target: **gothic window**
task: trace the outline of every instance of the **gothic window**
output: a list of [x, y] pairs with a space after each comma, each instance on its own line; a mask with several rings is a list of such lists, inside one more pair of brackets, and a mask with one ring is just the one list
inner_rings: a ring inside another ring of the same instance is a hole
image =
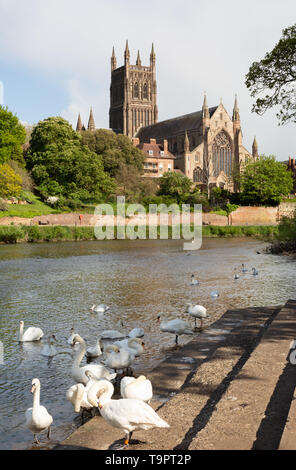
[[218, 133], [214, 140], [212, 148], [212, 156], [214, 176], [217, 178], [222, 171], [230, 178], [232, 171], [232, 148], [231, 141], [229, 137], [223, 130], [222, 132]]
[[139, 98], [139, 85], [137, 81], [134, 85], [134, 90], [133, 97], [135, 98]]
[[200, 167], [196, 167], [193, 172], [193, 180], [196, 184], [197, 183], [203, 182], [203, 172], [201, 168]]
[[148, 99], [148, 88], [147, 83], [144, 83], [143, 90], [143, 99]]

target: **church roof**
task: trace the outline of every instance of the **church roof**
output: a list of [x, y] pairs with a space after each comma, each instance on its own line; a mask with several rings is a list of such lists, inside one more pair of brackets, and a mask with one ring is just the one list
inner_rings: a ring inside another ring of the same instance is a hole
[[[137, 134], [141, 142], [148, 142], [152, 138], [156, 139], [157, 141], [161, 141], [170, 137], [180, 134], [185, 134], [186, 131], [188, 131], [199, 128], [202, 122], [202, 110], [200, 111], [188, 114], [160, 122], [156, 124], [141, 128]], [[213, 115], [217, 108], [217, 106], [209, 109], [210, 117]]]

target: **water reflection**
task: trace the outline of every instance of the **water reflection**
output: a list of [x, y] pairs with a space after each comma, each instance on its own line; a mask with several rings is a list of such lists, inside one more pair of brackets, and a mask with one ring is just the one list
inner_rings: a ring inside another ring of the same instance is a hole
[[[145, 353], [135, 360], [135, 370], [148, 371], [169, 354], [174, 346], [174, 336], [168, 333], [160, 333], [156, 317], [162, 312], [183, 318], [193, 326], [194, 320], [184, 312], [187, 303], [200, 304], [207, 308], [209, 316], [204, 325], [213, 323], [229, 308], [249, 306], [278, 305], [295, 296], [295, 259], [259, 254], [265, 245], [253, 240], [221, 240], [209, 239], [204, 241], [202, 249], [189, 254], [182, 250], [183, 244], [178, 241], [121, 241], [0, 246], [0, 339], [4, 344], [4, 365], [0, 365], [0, 448], [25, 448], [31, 445], [32, 435], [24, 426], [24, 412], [33, 403], [30, 391], [32, 378], [37, 377], [41, 380], [41, 401], [54, 418], [52, 439], [56, 441], [64, 438], [75, 427], [73, 407], [65, 399], [66, 390], [73, 384], [70, 373], [75, 351], [67, 342], [72, 328], [85, 339], [88, 346], [94, 345], [102, 330], [115, 329], [127, 334], [135, 327], [142, 327], [145, 331]], [[46, 336], [53, 333], [56, 337], [58, 354], [49, 361], [41, 353], [44, 342], [18, 344], [19, 320], [24, 320], [25, 328], [31, 326], [41, 327]], [[109, 304], [112, 308], [102, 316], [90, 313], [90, 306], [101, 303]], [[248, 272], [240, 274], [240, 280], [233, 280], [234, 269], [240, 270], [244, 262]], [[193, 273], [200, 282], [198, 286], [190, 286], [191, 277]], [[191, 340], [190, 336], [179, 337], [180, 345]], [[251, 276], [251, 267], [258, 269], [259, 276]], [[219, 292], [219, 297], [211, 298], [213, 291]], [[92, 362], [99, 363], [100, 357]], [[106, 345], [111, 340], [103, 340]], [[82, 365], [87, 363], [85, 358]]]

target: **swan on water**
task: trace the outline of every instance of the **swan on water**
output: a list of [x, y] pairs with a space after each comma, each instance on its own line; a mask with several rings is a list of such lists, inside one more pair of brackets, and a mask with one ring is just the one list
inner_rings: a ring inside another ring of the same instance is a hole
[[195, 330], [196, 328], [196, 322], [197, 318], [200, 319], [201, 323], [200, 328], [201, 330], [203, 327], [203, 319], [207, 317], [207, 312], [206, 308], [200, 305], [193, 305], [190, 303], [188, 303], [186, 307], [186, 313], [190, 313], [188, 314], [195, 318]]
[[234, 279], [237, 280], [241, 277], [236, 273], [234, 276]]
[[259, 275], [258, 274], [258, 270], [257, 269], [253, 267], [252, 270], [252, 272], [253, 276]]
[[97, 341], [96, 345], [93, 347], [91, 347], [87, 348], [86, 352], [86, 356], [90, 358], [95, 358], [100, 356], [101, 354], [102, 356], [101, 343], [100, 337]]
[[88, 381], [87, 375], [86, 377], [85, 373], [88, 369], [93, 373], [96, 379], [105, 378], [111, 380], [116, 377], [116, 373], [111, 373], [107, 368], [102, 365], [92, 364], [83, 367], [79, 367], [82, 360], [86, 352], [86, 344], [84, 340], [78, 334], [74, 338], [74, 344], [79, 343], [81, 345], [80, 349], [76, 355], [73, 364], [71, 372], [72, 378], [77, 382], [86, 385]]
[[106, 366], [113, 369], [117, 372], [117, 370], [124, 370], [128, 368], [135, 359], [135, 352], [133, 352], [129, 349], [121, 348], [114, 344], [115, 345], [108, 345], [105, 349], [105, 353], [106, 357], [105, 362]]
[[181, 319], [177, 319], [167, 320], [162, 313], [157, 317], [158, 323], [161, 319], [160, 327], [160, 331], [172, 333], [176, 335], [175, 343], [178, 345], [178, 336], [185, 334], [190, 335], [194, 334], [188, 323]]
[[121, 341], [117, 341], [113, 344], [117, 345], [121, 350], [123, 348], [128, 350], [137, 357], [143, 353], [145, 344], [140, 338], [130, 338]]
[[211, 292], [210, 295], [212, 299], [217, 299], [220, 295], [219, 291], [215, 290]]
[[104, 304], [99, 304], [101, 305], [93, 305], [90, 310], [95, 313], [103, 314], [109, 310], [110, 310], [110, 306], [108, 306]]
[[45, 344], [41, 352], [41, 355], [48, 357], [52, 357], [56, 355], [58, 353], [55, 347], [51, 344], [51, 342], [52, 338], [55, 342], [56, 340], [55, 334], [48, 337], [48, 338], [46, 346]]
[[126, 335], [116, 330], [104, 330], [100, 335], [102, 339], [116, 339], [125, 338], [126, 336]]
[[189, 284], [194, 285], [199, 285], [199, 281], [196, 279], [195, 278], [194, 274], [192, 274], [191, 279], [191, 283]]
[[76, 335], [74, 328], [71, 328], [71, 334], [67, 341], [67, 343], [71, 345], [72, 347], [74, 344], [74, 338]]
[[146, 377], [142, 375], [137, 378], [131, 377], [125, 377], [121, 379], [120, 386], [120, 391], [122, 398], [132, 398], [141, 400], [149, 403], [153, 396], [153, 391], [151, 381], [146, 378]]
[[135, 328], [128, 334], [129, 338], [142, 338], [145, 334], [144, 330], [145, 329], [137, 327], [139, 328]]
[[123, 430], [125, 437], [124, 446], [120, 449], [128, 447], [133, 432], [138, 429], [147, 430], [157, 427], [162, 428], [170, 428], [169, 424], [159, 417], [152, 407], [143, 401], [135, 399], [124, 399], [112, 400], [114, 388], [111, 382], [102, 379], [101, 381], [93, 385], [88, 392], [87, 399], [93, 406], [98, 407], [103, 418], [112, 426]]
[[39, 341], [44, 335], [44, 334], [41, 328], [31, 327], [29, 327], [24, 333], [24, 322], [20, 320], [19, 338], [19, 342], [28, 342]]
[[248, 269], [245, 268], [245, 264], [242, 264], [242, 267], [241, 272], [244, 273], [248, 272]]
[[36, 378], [32, 380], [32, 386], [31, 393], [33, 393], [33, 407], [26, 410], [25, 414], [26, 422], [26, 426], [34, 435], [34, 443], [39, 444], [37, 435], [43, 431], [47, 429], [48, 431], [47, 436], [49, 440], [51, 431], [50, 427], [53, 421], [52, 415], [50, 415], [45, 407], [40, 405], [40, 391], [41, 385], [39, 379]]

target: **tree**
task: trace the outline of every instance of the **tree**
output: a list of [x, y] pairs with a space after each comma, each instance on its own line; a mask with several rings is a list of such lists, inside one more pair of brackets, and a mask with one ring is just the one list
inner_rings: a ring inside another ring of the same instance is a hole
[[284, 124], [290, 121], [296, 123], [296, 24], [283, 30], [282, 37], [270, 53], [269, 51], [260, 62], [254, 62], [250, 68], [246, 76], [246, 86], [250, 89], [252, 98], [266, 90], [269, 92], [265, 97], [258, 98], [253, 106], [252, 111], [260, 115], [264, 114], [267, 110], [275, 106], [279, 105], [281, 110], [276, 114], [280, 124]]
[[2, 164], [0, 167], [0, 197], [19, 197], [22, 187], [22, 180], [20, 176], [15, 173], [11, 167], [7, 164]]
[[254, 204], [275, 205], [279, 203], [281, 199], [281, 196], [287, 196], [291, 191], [293, 187], [293, 182], [291, 172], [287, 170], [287, 166], [277, 161], [275, 157], [262, 155], [255, 161], [251, 161], [247, 163], [241, 176], [241, 188], [240, 201], [243, 203]]
[[104, 170], [110, 174], [110, 176], [114, 177], [122, 164], [125, 164], [135, 168], [139, 174], [142, 174], [145, 157], [142, 151], [135, 147], [127, 136], [120, 134], [116, 134], [112, 131], [103, 129], [99, 129], [94, 132], [86, 131], [82, 133], [82, 143], [87, 146], [92, 151], [101, 156], [104, 166]]
[[8, 111], [8, 108], [0, 105], [0, 164], [6, 163], [10, 160], [15, 160], [23, 163], [22, 150], [22, 145], [24, 144], [26, 137], [26, 133], [24, 127], [20, 123], [18, 119], [12, 112]]
[[63, 196], [67, 198], [83, 200], [84, 201], [97, 201], [115, 191], [115, 185], [114, 181], [104, 170], [101, 157], [82, 144], [80, 135], [75, 132], [67, 121], [59, 117], [52, 117], [40, 122], [39, 122], [32, 132], [29, 151], [26, 160], [28, 169], [31, 170], [32, 175], [41, 193], [44, 197], [55, 196]]
[[159, 195], [166, 195], [171, 196], [175, 198], [180, 202], [183, 195], [190, 192], [192, 185], [191, 180], [186, 176], [176, 172], [165, 172], [160, 180], [160, 184]]

